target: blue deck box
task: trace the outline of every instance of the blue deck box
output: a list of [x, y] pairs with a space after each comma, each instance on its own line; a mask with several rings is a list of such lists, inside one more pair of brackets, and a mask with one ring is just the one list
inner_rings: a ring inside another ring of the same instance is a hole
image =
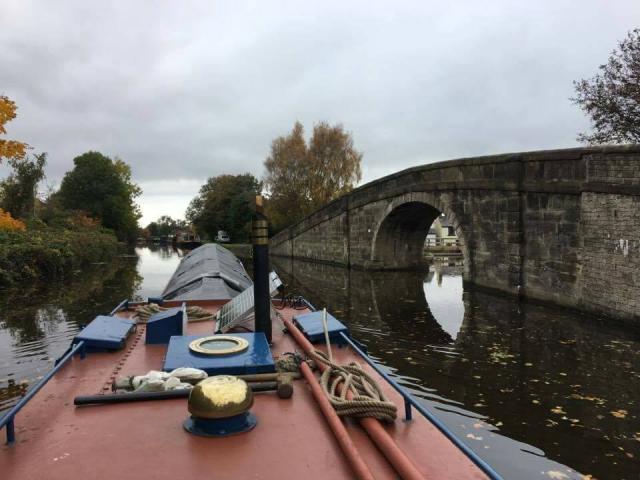
[[135, 326], [135, 322], [120, 317], [99, 315], [92, 321], [80, 332], [74, 337], [73, 344], [83, 341], [88, 352], [104, 351], [111, 350], [118, 350], [124, 347], [128, 336]]
[[169, 309], [155, 314], [150, 317], [147, 323], [145, 344], [168, 344], [171, 337], [182, 335], [186, 332], [186, 324], [187, 318], [184, 306]]
[[210, 375], [239, 375], [265, 373], [272, 373], [276, 371], [275, 365], [268, 342], [264, 333], [259, 332], [255, 333], [234, 333], [229, 336], [240, 337], [248, 341], [249, 345], [245, 351], [227, 355], [213, 356], [193, 352], [189, 348], [190, 343], [198, 338], [208, 337], [208, 335], [184, 336], [175, 336], [171, 338], [167, 349], [163, 371], [169, 371], [181, 367], [194, 367], [205, 371]]
[[[323, 313], [322, 310], [294, 316], [293, 319], [294, 323], [311, 343], [325, 343], [325, 338], [322, 317]], [[348, 328], [333, 316], [327, 312], [327, 328], [331, 344], [341, 345], [347, 343], [340, 334], [342, 333], [349, 334]]]

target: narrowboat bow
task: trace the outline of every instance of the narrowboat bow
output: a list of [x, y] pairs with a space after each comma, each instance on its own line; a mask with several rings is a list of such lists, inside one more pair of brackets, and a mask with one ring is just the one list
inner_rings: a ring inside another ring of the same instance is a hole
[[275, 273], [269, 277], [271, 333], [253, 330], [253, 284], [239, 259], [219, 245], [206, 244], [186, 255], [162, 294], [145, 302], [124, 301], [108, 315], [98, 316], [82, 330], [52, 370], [27, 392], [20, 402], [0, 420], [8, 438], [0, 453], [0, 470], [7, 479], [55, 479], [86, 478], [103, 479], [248, 478], [356, 478], [467, 479], [500, 478], [496, 472], [448, 430], [446, 426], [391, 378], [383, 368], [370, 359], [338, 319], [303, 300], [278, 295], [281, 287]]

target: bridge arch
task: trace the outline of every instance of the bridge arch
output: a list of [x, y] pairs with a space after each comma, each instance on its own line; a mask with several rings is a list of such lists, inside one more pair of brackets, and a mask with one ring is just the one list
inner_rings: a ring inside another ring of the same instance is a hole
[[[640, 268], [640, 157], [640, 145], [623, 145], [508, 154], [455, 160], [413, 167], [370, 182], [335, 200], [269, 239], [272, 254], [365, 269], [399, 268], [421, 242], [430, 220], [422, 217], [434, 217], [434, 209], [447, 213], [457, 221], [457, 232], [463, 243], [465, 282], [525, 297], [640, 323], [637, 300], [640, 296], [640, 283], [634, 275]], [[392, 253], [385, 254], [381, 246], [390, 242]], [[421, 232], [411, 236], [410, 230]]]
[[423, 262], [423, 248], [428, 231], [435, 220], [441, 213], [445, 213], [452, 222], [461, 244], [461, 248], [465, 260], [464, 265], [465, 278], [468, 277], [471, 265], [465, 229], [459, 220], [459, 215], [452, 209], [447, 201], [432, 193], [426, 192], [412, 192], [387, 201], [387, 205], [378, 219], [374, 228], [370, 264], [374, 268], [378, 265], [387, 269], [392, 268], [400, 269], [416, 267]]

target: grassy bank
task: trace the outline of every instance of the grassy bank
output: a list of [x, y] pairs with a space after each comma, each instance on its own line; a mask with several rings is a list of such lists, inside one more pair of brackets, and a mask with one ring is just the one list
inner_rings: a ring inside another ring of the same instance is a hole
[[89, 264], [106, 260], [114, 256], [118, 251], [119, 246], [115, 236], [101, 229], [92, 227], [71, 229], [41, 226], [21, 231], [0, 231], [0, 287], [14, 286], [24, 282], [44, 281], [68, 277]]

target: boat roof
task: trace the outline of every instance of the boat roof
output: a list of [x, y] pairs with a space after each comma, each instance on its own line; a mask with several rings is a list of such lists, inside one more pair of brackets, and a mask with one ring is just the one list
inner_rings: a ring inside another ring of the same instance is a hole
[[183, 258], [161, 295], [164, 300], [230, 300], [252, 285], [252, 281], [240, 260], [230, 251], [218, 244], [209, 243], [201, 246], [193, 250]]

